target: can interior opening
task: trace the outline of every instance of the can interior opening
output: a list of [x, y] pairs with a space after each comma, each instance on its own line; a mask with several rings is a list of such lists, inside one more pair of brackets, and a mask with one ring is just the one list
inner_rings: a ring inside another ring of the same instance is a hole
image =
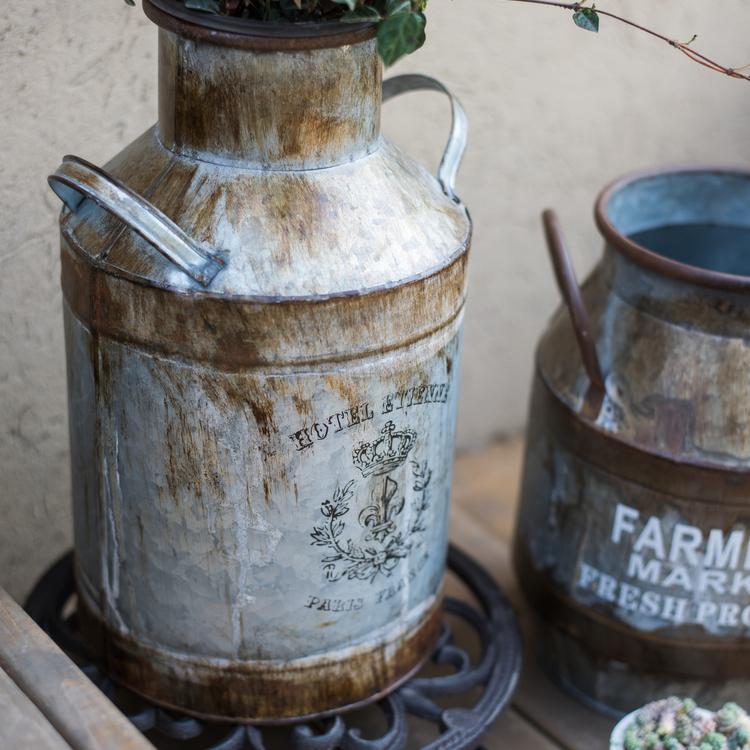
[[616, 231], [649, 252], [691, 267], [727, 274], [750, 277], [750, 173], [710, 170], [687, 170], [640, 177], [615, 188], [607, 197], [603, 207], [606, 219]]

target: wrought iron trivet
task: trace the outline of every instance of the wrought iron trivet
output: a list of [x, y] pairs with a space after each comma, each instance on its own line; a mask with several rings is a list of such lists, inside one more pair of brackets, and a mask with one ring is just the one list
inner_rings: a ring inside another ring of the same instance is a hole
[[413, 678], [374, 706], [325, 719], [277, 727], [211, 723], [162, 709], [113, 684], [96, 665], [88, 662], [76, 632], [72, 551], [51, 567], [38, 582], [25, 605], [29, 614], [79, 665], [94, 683], [117, 705], [157, 748], [191, 748], [197, 750], [386, 750], [466, 750], [478, 747], [483, 733], [507, 705], [516, 686], [521, 664], [521, 642], [515, 615], [500, 589], [481, 566], [452, 545], [448, 557], [448, 568], [472, 594], [478, 607], [450, 597], [445, 598], [442, 633], [429, 663]]

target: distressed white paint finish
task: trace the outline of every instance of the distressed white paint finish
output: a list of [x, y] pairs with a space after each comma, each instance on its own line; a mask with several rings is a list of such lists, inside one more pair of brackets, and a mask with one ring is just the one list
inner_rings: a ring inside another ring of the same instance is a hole
[[[636, 167], [690, 161], [748, 163], [750, 99], [742, 82], [728, 80], [692, 65], [680, 55], [646, 37], [606, 22], [597, 36], [577, 29], [563, 12], [496, 0], [472, 0], [470, 7], [454, 2], [433, 2], [429, 12], [428, 41], [423, 49], [398, 64], [397, 70], [428, 72], [446, 82], [465, 104], [472, 122], [472, 137], [458, 191], [471, 207], [477, 228], [467, 329], [458, 441], [460, 448], [481, 446], [494, 435], [519, 430], [523, 424], [535, 342], [558, 300], [538, 224], [539, 209], [550, 204], [561, 210], [581, 277], [598, 255], [601, 244], [589, 214], [593, 195], [608, 179]], [[5, 322], [0, 331], [0, 466], [4, 489], [0, 496], [0, 583], [21, 598], [41, 571], [71, 543], [65, 380], [56, 224], [59, 205], [43, 180], [69, 150], [100, 164], [152, 124], [156, 98], [156, 32], [140, 12], [117, 1], [67, 0], [55, 4], [54, 13], [41, 13], [34, 3], [18, 3], [0, 26], [0, 56], [7, 95], [0, 104], [0, 135], [4, 156], [0, 169], [0, 270], [0, 309]], [[750, 8], [746, 0], [723, 0], [719, 15], [712, 3], [681, 0], [641, 3], [612, 0], [611, 7], [681, 39], [698, 32], [701, 48], [737, 66], [748, 62], [746, 37]], [[423, 162], [435, 164], [444, 142], [447, 104], [426, 94], [384, 107], [386, 134]]]
[[[88, 474], [75, 475], [79, 577], [91, 608], [98, 609], [108, 625], [148, 646], [200, 656], [253, 660], [294, 659], [348, 647], [416, 623], [434, 602], [442, 580], [446, 547], [459, 357], [459, 320], [418, 345], [383, 356], [365, 358], [331, 367], [259, 369], [241, 373], [225, 373], [203, 366], [167, 359], [105, 340], [99, 342], [100, 395], [96, 401], [75, 405], [73, 417], [99, 410], [95, 441], [102, 447], [88, 459], [99, 467], [99, 486], [90, 487]], [[330, 565], [325, 560], [338, 556], [334, 543], [315, 545], [313, 532], [333, 521], [341, 525], [334, 542], [345, 554]], [[327, 504], [348, 487], [345, 513], [332, 520]], [[357, 464], [352, 452], [364, 442], [374, 446], [377, 457]], [[366, 475], [368, 468], [381, 467], [391, 444], [393, 469]], [[79, 322], [72, 321], [74, 343], [89, 338]], [[79, 454], [90, 446], [89, 435], [73, 435]], [[76, 382], [89, 380], [86, 360], [80, 361]]]
[[[107, 169], [141, 195], [149, 195], [152, 202], [205, 247], [229, 256], [227, 267], [216, 276], [207, 291], [213, 294], [251, 297], [318, 297], [373, 291], [435, 272], [464, 250], [469, 237], [464, 208], [445, 198], [436, 179], [421, 165], [384, 139], [377, 138], [374, 153], [336, 167], [298, 171], [233, 168], [175, 155], [161, 145], [156, 127], [145, 133], [107, 164]], [[134, 232], [116, 233], [121, 222], [90, 203], [66, 222], [66, 228], [94, 258], [104, 251], [109, 265], [158, 284], [185, 291], [203, 291], [198, 284]]]
[[[85, 606], [104, 627], [109, 670], [121, 681], [159, 701], [173, 701], [188, 710], [249, 719], [285, 715], [260, 703], [278, 694], [269, 671], [292, 682], [302, 668], [329, 680], [357, 654], [362, 672], [345, 695], [287, 696], [282, 709], [298, 716], [369, 698], [409, 672], [424, 658], [444, 575], [466, 269], [471, 226], [465, 207], [427, 171], [379, 136], [379, 124], [357, 114], [359, 106], [376, 116], [381, 96], [379, 63], [373, 39], [341, 48], [268, 55], [179, 40], [162, 32], [160, 122], [109, 163], [107, 170], [175, 222], [195, 243], [223, 257], [224, 269], [203, 287], [117, 218], [117, 206], [106, 200], [68, 203], [62, 221], [77, 578]], [[77, 191], [97, 190], [102, 180], [64, 171], [56, 173]], [[174, 689], [167, 698], [144, 673], [144, 664], [157, 664]], [[230, 679], [258, 674], [237, 691], [260, 693], [237, 710]], [[314, 83], [326, 82], [326, 92], [297, 100]], [[203, 687], [203, 698], [184, 698], [187, 684]], [[459, 158], [464, 135], [459, 127], [450, 140]], [[256, 86], [256, 95], [236, 98], [226, 93]], [[207, 111], [219, 135], [197, 124]], [[115, 643], [126, 643], [129, 655], [111, 658]], [[230, 696], [212, 703], [216, 683]], [[288, 138], [295, 126], [306, 136]]]

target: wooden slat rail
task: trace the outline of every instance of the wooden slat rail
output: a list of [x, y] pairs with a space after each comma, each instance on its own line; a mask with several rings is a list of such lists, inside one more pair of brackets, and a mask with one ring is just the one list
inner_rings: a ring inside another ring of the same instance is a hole
[[[57, 646], [51, 640], [4, 590], [0, 588], [0, 667], [5, 675], [28, 700], [19, 704], [18, 693], [10, 688], [6, 700], [26, 708], [26, 716], [37, 716], [30, 711], [28, 703], [32, 703], [47, 722], [36, 724], [40, 732], [49, 735], [48, 728], [54, 728], [62, 742], [48, 747], [76, 750], [154, 750], [152, 746]], [[20, 734], [18, 739], [0, 744], [3, 750], [45, 749], [48, 745], [27, 743]]]
[[62, 738], [35, 705], [10, 678], [5, 671], [0, 670], [0, 748], [24, 750], [71, 750], [69, 745]]

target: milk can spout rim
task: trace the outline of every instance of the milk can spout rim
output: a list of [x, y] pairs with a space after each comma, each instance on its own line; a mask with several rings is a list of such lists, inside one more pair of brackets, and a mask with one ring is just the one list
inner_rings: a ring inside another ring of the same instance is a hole
[[377, 26], [373, 23], [342, 23], [337, 21], [286, 23], [262, 22], [189, 10], [181, 0], [143, 0], [143, 9], [148, 18], [160, 27], [191, 38], [224, 46], [271, 51], [281, 51], [322, 49], [359, 43], [375, 37]]
[[[613, 217], [612, 205], [617, 198], [641, 184], [662, 179], [684, 180], [692, 176], [699, 178], [724, 178], [740, 183], [745, 183], [750, 196], [750, 171], [731, 167], [703, 166], [689, 166], [636, 172], [615, 180], [602, 190], [596, 201], [594, 213], [596, 224], [610, 247], [641, 267], [663, 276], [699, 286], [750, 293], [750, 275], [746, 276], [712, 270], [670, 259], [639, 244], [628, 237], [628, 232]], [[750, 202], [745, 219], [750, 229]]]

